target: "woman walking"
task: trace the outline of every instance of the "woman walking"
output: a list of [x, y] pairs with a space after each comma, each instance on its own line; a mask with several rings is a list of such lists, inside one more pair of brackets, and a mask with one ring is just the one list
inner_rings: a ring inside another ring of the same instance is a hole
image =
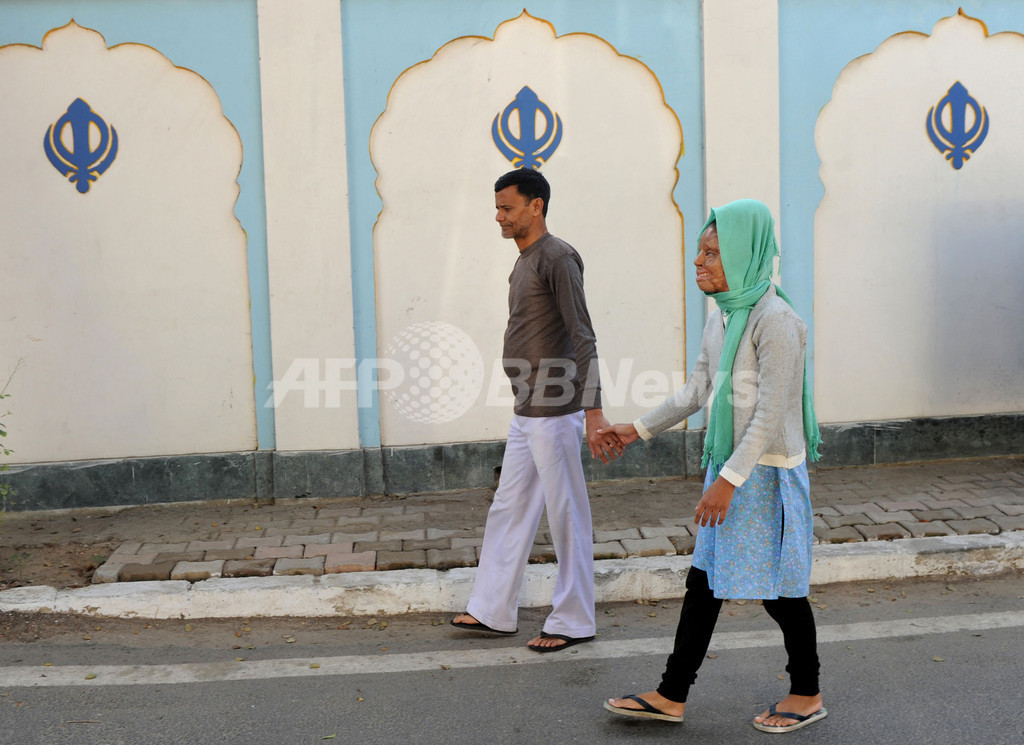
[[753, 719], [755, 729], [776, 733], [802, 728], [827, 716], [820, 690], [815, 624], [808, 600], [813, 533], [806, 460], [816, 460], [819, 435], [805, 365], [806, 328], [786, 295], [771, 280], [777, 250], [771, 213], [762, 202], [742, 199], [713, 210], [701, 233], [695, 265], [697, 286], [716, 301], [718, 308], [706, 321], [697, 365], [684, 387], [637, 421], [608, 428], [626, 442], [651, 438], [697, 412], [712, 398], [702, 464], [707, 467], [704, 493], [696, 508], [695, 521], [700, 525], [674, 645], [659, 687], [654, 691], [607, 700], [604, 708], [619, 715], [682, 722], [689, 690], [705, 657], [723, 599], [760, 599], [783, 633], [791, 684], [789, 694]]

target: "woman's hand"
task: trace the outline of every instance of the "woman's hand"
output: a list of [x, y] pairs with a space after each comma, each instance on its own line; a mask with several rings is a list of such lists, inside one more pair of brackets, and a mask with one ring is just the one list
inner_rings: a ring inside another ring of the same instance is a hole
[[734, 493], [735, 487], [732, 483], [719, 476], [703, 494], [696, 507], [695, 514], [695, 523], [704, 526], [716, 526], [723, 523]]
[[605, 426], [597, 430], [597, 435], [605, 435], [617, 438], [623, 448], [627, 445], [637, 440], [639, 435], [634, 425], [630, 424], [617, 424], [609, 426]]

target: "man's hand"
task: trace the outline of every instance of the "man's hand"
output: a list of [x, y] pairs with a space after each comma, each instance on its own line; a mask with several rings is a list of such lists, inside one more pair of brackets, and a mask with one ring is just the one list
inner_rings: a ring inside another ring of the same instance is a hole
[[613, 434], [617, 436], [620, 444], [623, 449], [629, 444], [639, 439], [639, 435], [634, 425], [630, 423], [628, 424], [616, 424], [601, 428], [597, 431], [599, 435]]
[[611, 425], [600, 409], [592, 409], [585, 412], [586, 439], [593, 458], [599, 458], [606, 464], [621, 454], [625, 446], [618, 434], [610, 430], [602, 432]]
[[723, 523], [734, 493], [735, 487], [732, 483], [719, 476], [703, 494], [696, 507], [695, 514], [695, 523], [704, 526], [716, 526]]

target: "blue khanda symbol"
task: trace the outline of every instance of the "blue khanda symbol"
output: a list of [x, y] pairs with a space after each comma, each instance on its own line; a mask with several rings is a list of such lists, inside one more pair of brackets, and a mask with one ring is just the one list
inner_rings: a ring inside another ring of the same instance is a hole
[[[559, 145], [563, 131], [560, 117], [551, 111], [528, 86], [524, 86], [513, 101], [500, 113], [495, 117], [492, 126], [492, 138], [497, 148], [511, 163], [514, 168], [538, 168], [549, 159]], [[518, 137], [511, 131], [510, 122], [513, 112], [518, 112]], [[541, 134], [536, 134], [538, 116], [544, 119], [544, 125]]]
[[[82, 98], [76, 98], [64, 114], [48, 129], [44, 139], [44, 149], [52, 165], [63, 175], [76, 184], [77, 191], [83, 194], [89, 191], [90, 184], [106, 171], [116, 157], [118, 146], [117, 131], [108, 125]], [[62, 140], [65, 127], [70, 127], [72, 135], [72, 149], [68, 149]], [[98, 132], [99, 140], [95, 148], [91, 148], [91, 135], [94, 126]]]
[[[959, 170], [962, 166], [981, 145], [987, 136], [990, 120], [986, 111], [958, 80], [949, 89], [946, 95], [929, 111], [926, 123], [929, 136], [934, 146], [950, 160], [953, 168]], [[950, 128], [946, 129], [943, 121], [945, 109], [949, 110]], [[973, 121], [969, 129], [966, 125], [968, 109], [973, 113]]]

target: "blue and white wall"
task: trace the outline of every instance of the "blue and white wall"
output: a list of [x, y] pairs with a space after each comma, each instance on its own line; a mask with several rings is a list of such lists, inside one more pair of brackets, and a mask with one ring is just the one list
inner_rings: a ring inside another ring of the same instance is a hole
[[[630, 420], [678, 384], [697, 354], [708, 303], [692, 285], [692, 249], [708, 206], [746, 196], [765, 200], [779, 219], [782, 282], [812, 330], [811, 364], [819, 413], [833, 444], [826, 457], [833, 464], [1021, 450], [1024, 350], [1020, 208], [1019, 80], [1024, 64], [1024, 7], [1012, 0], [981, 0], [964, 9], [943, 0], [845, 3], [838, 0], [543, 0], [531, 5], [500, 0], [181, 0], [171, 3], [13, 0], [0, 5], [0, 270], [4, 279], [0, 320], [0, 374], [21, 363], [8, 388], [9, 472], [24, 507], [184, 498], [417, 491], [489, 483], [510, 413], [509, 388], [498, 367], [514, 247], [493, 224], [492, 181], [510, 167], [509, 147], [540, 155], [554, 189], [548, 227], [580, 250], [602, 359], [606, 414]], [[681, 431], [593, 477], [692, 472], [695, 437]], [[79, 167], [96, 171], [84, 194], [70, 178]], [[970, 149], [958, 168], [944, 155], [957, 146]], [[78, 98], [93, 112], [66, 114]]]

